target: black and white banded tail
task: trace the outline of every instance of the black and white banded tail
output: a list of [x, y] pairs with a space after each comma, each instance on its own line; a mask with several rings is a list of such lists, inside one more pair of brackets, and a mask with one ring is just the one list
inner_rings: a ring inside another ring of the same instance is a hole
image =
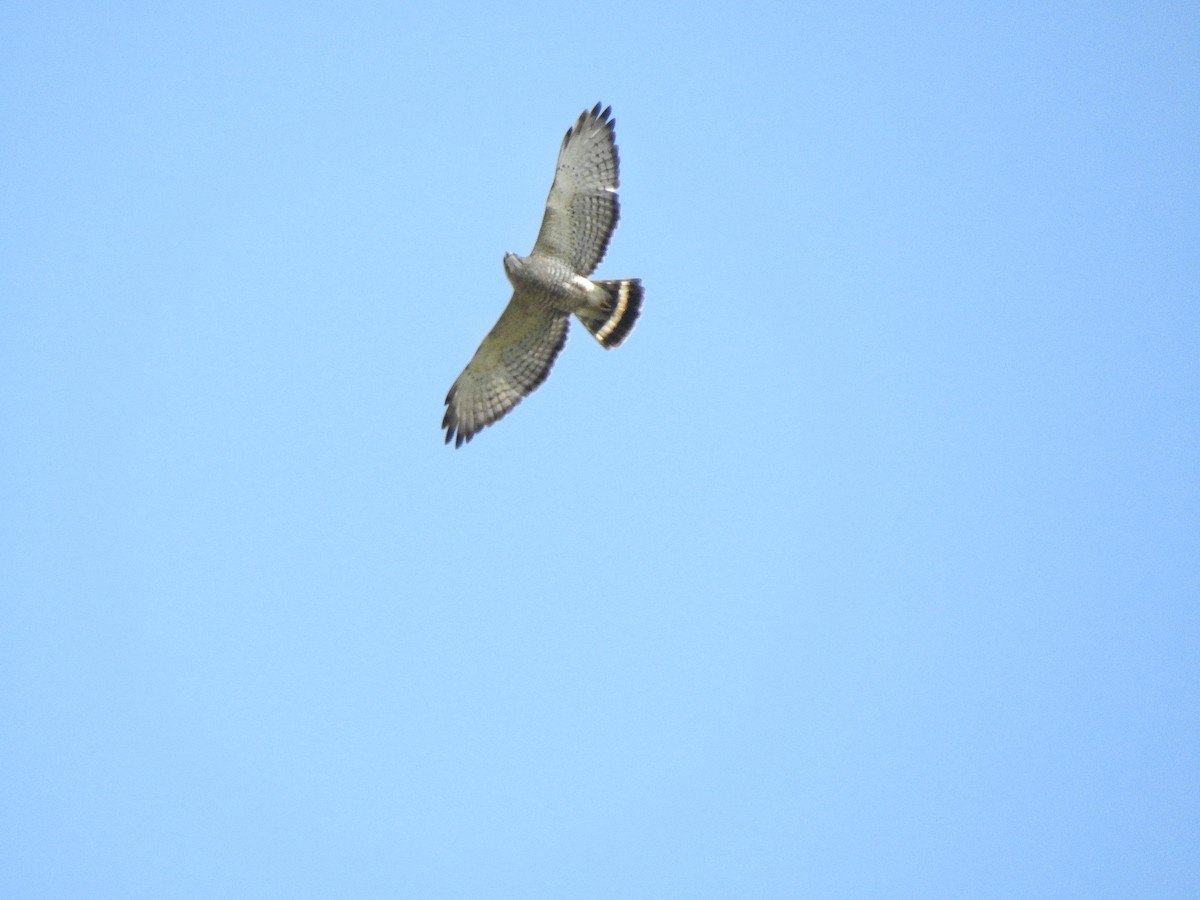
[[604, 348], [611, 349], [620, 345], [630, 334], [640, 314], [643, 298], [643, 289], [639, 278], [629, 280], [593, 281], [594, 285], [602, 290], [605, 296], [603, 303], [580, 311], [576, 314], [582, 323]]

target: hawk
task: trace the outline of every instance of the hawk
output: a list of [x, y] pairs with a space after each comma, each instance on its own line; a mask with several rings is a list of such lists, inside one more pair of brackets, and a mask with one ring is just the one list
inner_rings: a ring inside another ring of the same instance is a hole
[[599, 105], [582, 113], [563, 139], [538, 238], [528, 257], [506, 252], [502, 263], [514, 291], [507, 307], [449, 390], [442, 427], [446, 429], [445, 442], [454, 441], [456, 449], [502, 417], [543, 383], [566, 340], [570, 317], [573, 313], [605, 350], [617, 347], [628, 337], [640, 313], [643, 292], [640, 279], [593, 281], [588, 278], [603, 258], [619, 217], [618, 188], [618, 157], [611, 108]]

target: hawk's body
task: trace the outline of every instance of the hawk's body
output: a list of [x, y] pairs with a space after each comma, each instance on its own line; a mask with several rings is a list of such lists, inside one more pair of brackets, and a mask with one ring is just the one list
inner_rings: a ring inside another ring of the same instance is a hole
[[510, 253], [504, 256], [505, 270], [514, 292], [506, 309], [448, 393], [444, 421], [447, 444], [453, 439], [457, 447], [500, 418], [544, 381], [566, 340], [570, 315], [574, 313], [605, 349], [617, 346], [628, 336], [640, 312], [643, 291], [639, 280], [593, 281], [588, 278], [603, 257], [618, 220], [618, 157], [610, 108], [584, 112], [564, 137], [538, 240], [527, 258]]

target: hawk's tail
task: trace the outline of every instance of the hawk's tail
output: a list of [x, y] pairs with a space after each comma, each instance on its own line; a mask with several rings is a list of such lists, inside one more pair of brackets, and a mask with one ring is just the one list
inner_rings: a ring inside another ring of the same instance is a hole
[[577, 315], [581, 322], [603, 347], [609, 350], [620, 345], [630, 334], [640, 314], [643, 298], [643, 289], [639, 278], [630, 280], [598, 281], [592, 282], [605, 293], [603, 303], [579, 311]]

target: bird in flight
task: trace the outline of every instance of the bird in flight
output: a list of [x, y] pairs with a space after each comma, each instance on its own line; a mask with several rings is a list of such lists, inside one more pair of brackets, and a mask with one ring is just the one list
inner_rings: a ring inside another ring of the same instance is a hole
[[618, 157], [611, 108], [596, 107], [583, 113], [563, 137], [539, 235], [529, 256], [506, 253], [502, 262], [514, 292], [507, 307], [449, 390], [443, 422], [446, 443], [459, 447], [509, 412], [544, 381], [566, 340], [570, 317], [573, 313], [605, 350], [617, 347], [628, 337], [640, 313], [644, 293], [639, 279], [589, 280], [605, 253], [619, 217], [618, 189]]

